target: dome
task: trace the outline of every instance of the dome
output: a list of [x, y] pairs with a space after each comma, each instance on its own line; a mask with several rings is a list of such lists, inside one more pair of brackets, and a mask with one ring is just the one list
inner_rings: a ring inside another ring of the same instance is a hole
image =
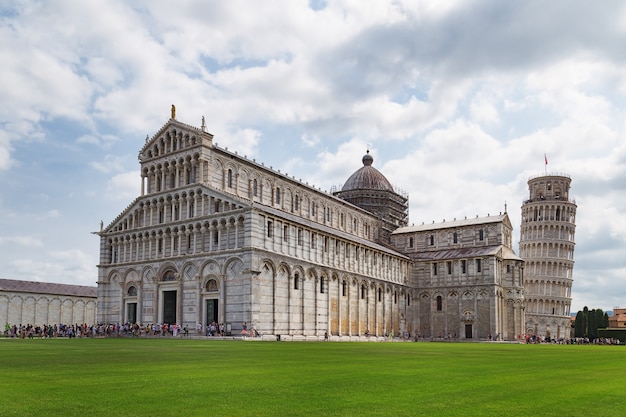
[[378, 190], [394, 191], [392, 186], [385, 176], [372, 166], [373, 158], [370, 154], [368, 149], [367, 154], [362, 157], [363, 166], [351, 175], [345, 183], [341, 191], [345, 191], [365, 189]]

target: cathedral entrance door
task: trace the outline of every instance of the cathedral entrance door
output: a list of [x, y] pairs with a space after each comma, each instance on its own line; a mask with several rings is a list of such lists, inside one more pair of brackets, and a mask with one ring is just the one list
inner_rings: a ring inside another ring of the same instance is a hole
[[206, 322], [205, 322], [207, 325], [213, 322], [218, 322], [218, 299], [210, 299], [206, 300]]
[[472, 324], [465, 324], [465, 338], [467, 339], [471, 339], [472, 337]]
[[127, 306], [126, 322], [129, 323], [136, 323], [137, 321], [137, 303], [128, 303]]
[[177, 297], [177, 291], [163, 291], [163, 323], [172, 324], [176, 323]]

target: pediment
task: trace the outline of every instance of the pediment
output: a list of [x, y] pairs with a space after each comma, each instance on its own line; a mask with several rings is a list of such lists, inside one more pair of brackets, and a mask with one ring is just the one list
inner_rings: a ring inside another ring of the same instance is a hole
[[502, 221], [505, 226], [510, 229], [513, 229], [510, 219], [507, 212], [506, 211], [503, 215]]
[[151, 138], [147, 136], [145, 144], [139, 152], [139, 158], [140, 162], [166, 156], [168, 154], [178, 152], [182, 150], [202, 146], [212, 146], [213, 135], [207, 132], [202, 120], [203, 126], [199, 128], [183, 123], [175, 119], [169, 119]]
[[[161, 193], [151, 194], [140, 196], [136, 198], [107, 226], [98, 233], [101, 235], [122, 232], [144, 227], [143, 225], [133, 224], [131, 220], [135, 212], [143, 210], [142, 205], [147, 204], [163, 204], [164, 201], [169, 201], [173, 199], [184, 198], [192, 194], [196, 195], [200, 193], [217, 199], [227, 203], [233, 206], [244, 206], [249, 205], [249, 202], [245, 202], [230, 194], [222, 192], [205, 184], [197, 183], [185, 187], [166, 191]], [[194, 221], [206, 217], [198, 214], [198, 217], [193, 217]], [[218, 214], [225, 214], [225, 211]], [[181, 218], [180, 221], [186, 221]]]

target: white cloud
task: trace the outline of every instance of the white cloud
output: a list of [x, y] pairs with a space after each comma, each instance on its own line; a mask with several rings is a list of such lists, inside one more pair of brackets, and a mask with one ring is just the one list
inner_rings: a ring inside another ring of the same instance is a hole
[[114, 173], [118, 173], [124, 170], [128, 163], [128, 156], [110, 155], [105, 155], [104, 160], [91, 162], [91, 166], [98, 171], [109, 174]]
[[[79, 254], [79, 271], [64, 278], [63, 255], [46, 252], [35, 257], [26, 250], [37, 242], [42, 223], [70, 221], [78, 234], [56, 235], [58, 247], [91, 246], [93, 237], [88, 233], [100, 217], [112, 219], [111, 204], [129, 203], [140, 194], [141, 182], [136, 157], [146, 135], [152, 136], [169, 117], [170, 104], [176, 104], [178, 120], [198, 126], [203, 115], [218, 144], [322, 188], [340, 186], [361, 164], [362, 155], [369, 146], [377, 169], [410, 194], [412, 223], [500, 212], [506, 199], [513, 224], [519, 230], [519, 205], [526, 194], [527, 177], [544, 171], [543, 154], [549, 154], [548, 170], [572, 174], [572, 193], [579, 203], [574, 295], [608, 307], [623, 286], [625, 262], [619, 256], [625, 234], [626, 158], [625, 134], [626, 76], [623, 71], [626, 6], [616, 1], [598, 6], [585, 1], [517, 4], [487, 0], [472, 2], [390, 0], [367, 4], [354, 0], [330, 0], [314, 11], [307, 1], [273, 1], [259, 6], [240, 0], [225, 2], [145, 2], [52, 0], [47, 2], [23, 1], [11, 4], [0, 20], [0, 60], [4, 63], [0, 86], [0, 162], [3, 247], [15, 246], [0, 258], [16, 275], [29, 274], [48, 281], [46, 273], [64, 280], [95, 278], [95, 261]], [[18, 218], [25, 237], [20, 242], [14, 228]], [[53, 190], [45, 180], [55, 178]]]
[[141, 188], [141, 178], [138, 170], [134, 171], [126, 172], [113, 175], [106, 186], [106, 197], [115, 200], [127, 200], [129, 203], [140, 194]]
[[12, 261], [7, 267], [18, 276], [30, 280], [37, 281], [64, 283], [72, 283], [78, 285], [95, 285], [97, 275], [94, 274], [94, 265], [96, 261], [95, 257], [80, 250], [75, 249], [73, 250], [49, 252], [49, 260], [41, 261], [23, 258]]
[[320, 139], [318, 135], [314, 135], [305, 134], [301, 135], [301, 140], [307, 148], [308, 147], [313, 147], [320, 143]]
[[30, 236], [0, 236], [0, 245], [9, 245], [13, 244], [21, 246], [34, 248], [35, 247], [42, 247], [43, 243], [41, 239]]

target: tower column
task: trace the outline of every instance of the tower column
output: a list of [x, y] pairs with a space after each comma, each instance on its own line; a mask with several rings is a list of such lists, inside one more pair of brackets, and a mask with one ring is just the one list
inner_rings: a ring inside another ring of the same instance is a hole
[[533, 300], [526, 310], [526, 329], [531, 329], [539, 336], [556, 335], [569, 338], [569, 334], [556, 328], [549, 328], [549, 322], [564, 323], [570, 317], [572, 274], [574, 262], [574, 239], [576, 203], [569, 196], [571, 178], [565, 175], [547, 173], [533, 177], [528, 180], [529, 196], [522, 204], [522, 219], [520, 239], [520, 254], [527, 266], [524, 277], [525, 296], [527, 300]]

